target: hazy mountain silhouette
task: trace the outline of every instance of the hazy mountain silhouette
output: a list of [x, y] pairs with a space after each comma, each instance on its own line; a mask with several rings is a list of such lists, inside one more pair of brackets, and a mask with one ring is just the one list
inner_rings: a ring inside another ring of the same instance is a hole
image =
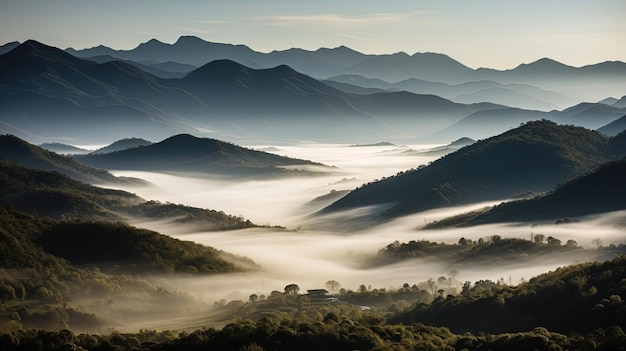
[[399, 52], [391, 55], [372, 55], [367, 57], [361, 62], [346, 69], [347, 73], [360, 75], [368, 77], [377, 78], [390, 82], [397, 82], [412, 77], [427, 80], [456, 84], [472, 80], [473, 72], [471, 68], [467, 67], [445, 55], [434, 53], [417, 53], [413, 55], [409, 55], [403, 52]]
[[504, 203], [488, 209], [460, 215], [429, 224], [428, 228], [440, 228], [454, 226], [468, 226], [491, 223], [544, 221], [548, 220], [552, 222], [575, 219], [580, 216], [620, 210], [626, 210], [626, 181], [626, 158], [622, 160], [608, 163], [589, 173], [575, 178], [557, 187], [545, 195], [533, 198]]
[[322, 212], [331, 212], [367, 206], [382, 206], [386, 209], [382, 216], [391, 217], [408, 214], [434, 208], [507, 198], [524, 190], [539, 191], [549, 190], [558, 183], [592, 168], [612, 158], [607, 151], [610, 139], [602, 134], [579, 127], [562, 126], [546, 120], [529, 122], [520, 127], [497, 136], [476, 142], [442, 158], [425, 167], [410, 171], [358, 188], [328, 207]]
[[170, 114], [164, 113], [164, 109], [196, 110], [202, 104], [184, 90], [163, 86], [164, 81], [122, 62], [110, 62], [101, 64], [79, 59], [60, 50], [34, 41], [27, 41], [5, 55], [0, 56], [0, 111], [4, 123], [17, 129], [26, 128], [32, 133], [53, 136], [63, 136], [65, 129], [79, 129], [84, 137], [96, 140], [103, 134], [118, 135], [124, 132], [134, 130], [170, 135], [175, 131], [186, 130], [183, 124]]
[[104, 170], [93, 168], [77, 162], [67, 156], [63, 156], [28, 143], [12, 135], [0, 135], [0, 158], [27, 167], [39, 170], [59, 172], [79, 181], [94, 184], [142, 185], [149, 184], [143, 180], [123, 177], [116, 177]]
[[102, 154], [119, 151], [123, 150], [152, 144], [152, 142], [146, 140], [141, 138], [129, 138], [125, 139], [119, 140], [111, 144], [102, 148], [95, 150], [89, 154]]
[[[401, 91], [360, 95], [350, 94], [327, 85], [284, 65], [266, 69], [252, 69], [229, 60], [213, 61], [191, 72], [181, 79], [162, 79], [121, 61], [111, 61], [101, 64], [79, 59], [60, 50], [29, 40], [0, 58], [0, 109], [2, 130], [28, 138], [62, 137], [79, 129], [82, 137], [97, 140], [104, 133], [115, 139], [140, 135], [152, 139], [180, 133], [197, 133], [204, 130], [242, 134], [246, 136], [281, 137], [366, 138], [371, 135], [380, 138], [422, 138], [443, 130], [469, 116], [463, 124], [474, 127], [489, 119], [476, 112], [504, 109], [501, 105], [490, 103], [460, 104], [432, 95], [421, 95]], [[513, 110], [484, 132], [490, 135], [506, 130], [524, 121], [546, 118], [565, 123], [574, 123], [590, 128], [599, 128], [624, 114], [616, 115], [616, 108], [600, 104], [594, 111], [587, 109], [579, 117], [570, 109], [566, 113], [549, 115]], [[444, 55], [428, 54], [410, 56], [398, 54], [389, 59], [398, 60], [396, 69], [415, 64], [433, 65], [433, 72], [474, 72]], [[554, 97], [558, 94], [527, 86], [511, 84], [504, 87], [529, 96], [539, 93]], [[447, 141], [466, 135], [476, 139], [485, 136], [447, 130], [437, 136]], [[353, 60], [355, 53], [347, 48], [317, 50], [330, 58], [335, 49], [345, 53], [344, 64]], [[168, 46], [173, 51], [172, 45], [150, 41], [141, 48]], [[191, 48], [199, 43], [199, 39], [187, 38], [181, 42]], [[475, 82], [459, 88], [476, 87], [499, 83]], [[584, 73], [594, 77], [595, 70], [588, 68]], [[604, 72], [602, 64], [594, 69]], [[432, 81], [430, 85], [446, 86]]]
[[503, 108], [479, 111], [469, 115], [460, 121], [442, 130], [435, 134], [437, 139], [445, 138], [449, 139], [467, 135], [477, 139], [484, 138], [509, 130], [530, 121], [545, 119], [564, 124], [578, 125], [590, 129], [597, 129], [609, 123], [618, 119], [626, 113], [626, 109], [620, 109], [601, 103], [582, 103], [560, 111], [544, 112], [502, 107]]
[[12, 50], [21, 44], [19, 43], [21, 42], [14, 41], [0, 46], [0, 55], [2, 55]]
[[598, 129], [597, 130], [602, 133], [609, 136], [615, 136], [622, 132], [626, 130], [626, 115], [625, 115], [620, 118]]
[[556, 92], [544, 90], [530, 85], [520, 84], [503, 84], [491, 81], [472, 81], [455, 85], [414, 78], [410, 78], [393, 83], [389, 83], [380, 79], [368, 78], [358, 75], [340, 75], [329, 78], [324, 82], [344, 83], [344, 85], [335, 85], [337, 88], [354, 93], [363, 94], [352, 86], [356, 86], [371, 89], [381, 89], [389, 91], [398, 91], [402, 90], [418, 94], [433, 94], [460, 103], [467, 103], [488, 102], [505, 105], [511, 107], [548, 111], [561, 108], [568, 107], [575, 103], [576, 99], [566, 97]]
[[[157, 77], [166, 79], [173, 78], [181, 78], [185, 76], [188, 72], [183, 72], [173, 71], [161, 69], [156, 65], [149, 65], [141, 64], [137, 62], [130, 60], [123, 60], [107, 55], [102, 56], [87, 57], [83, 59], [91, 61], [102, 64], [113, 61], [120, 61], [140, 69], [145, 72], [149, 73]], [[194, 69], [196, 67], [190, 66]], [[165, 67], [170, 67], [166, 65]]]
[[626, 107], [626, 96], [622, 96], [620, 99], [611, 104], [611, 106], [616, 107], [614, 108], [625, 109]]
[[38, 146], [43, 149], [54, 152], [58, 154], [85, 154], [91, 152], [85, 149], [61, 143], [53, 143], [44, 143]]
[[268, 175], [307, 174], [314, 166], [320, 171], [324, 170], [331, 171], [330, 167], [309, 161], [290, 158], [264, 152], [249, 149], [218, 140], [206, 138], [199, 138], [186, 134], [174, 136], [157, 143], [104, 154], [93, 154], [77, 156], [75, 160], [88, 165], [109, 169], [119, 169], [194, 173], [239, 176]]
[[[224, 44], [208, 42], [193, 36], [182, 36], [173, 44], [166, 44], [154, 39], [142, 44], [131, 50], [114, 50], [100, 46], [94, 48], [82, 50], [67, 49], [68, 52], [80, 57], [107, 55], [144, 64], [151, 64], [169, 61], [200, 66], [214, 60], [227, 59], [255, 68], [269, 68], [284, 64], [300, 72], [318, 78], [325, 78], [345, 74], [356, 74], [371, 78], [377, 78], [390, 82], [396, 82], [412, 78], [450, 84], [457, 84], [475, 81], [488, 80], [504, 84], [522, 83], [558, 92], [579, 99], [563, 104], [533, 96], [541, 100], [554, 103], [561, 108], [581, 101], [596, 101], [604, 97], [623, 92], [626, 87], [626, 64], [622, 62], [606, 62], [580, 67], [572, 67], [547, 58], [523, 64], [508, 70], [500, 70], [481, 68], [474, 70], [443, 54], [435, 53], [416, 53], [411, 55], [401, 52], [388, 55], [366, 55], [343, 46], [331, 49], [326, 48], [310, 51], [296, 48], [280, 51], [273, 51], [267, 54], [254, 51], [243, 45]], [[592, 85], [593, 89], [583, 88]]]
[[343, 92], [283, 65], [268, 69], [252, 69], [228, 60], [217, 60], [198, 68], [181, 79], [161, 79], [121, 61], [112, 61], [100, 64], [76, 58], [60, 50], [29, 40], [8, 54], [0, 56], [2, 76], [0, 90], [2, 129], [14, 133], [44, 135], [51, 137], [65, 136], [72, 129], [80, 130], [83, 137], [97, 140], [103, 133], [113, 137], [129, 137], [141, 130], [141, 137], [161, 138], [167, 135], [208, 129], [268, 136], [330, 137], [366, 136], [370, 133], [386, 133], [394, 136], [412, 130], [427, 133], [444, 127], [446, 123], [458, 121], [468, 114], [493, 107], [488, 104], [461, 105], [433, 96], [425, 96], [401, 92], [370, 95], [366, 97]]
[[89, 57], [107, 55], [125, 60], [130, 60], [146, 64], [159, 63], [168, 62], [168, 61], [199, 66], [203, 65], [214, 60], [227, 58], [238, 62], [254, 58], [256, 53], [246, 46], [216, 43], [207, 42], [199, 38], [192, 36], [182, 36], [173, 44], [167, 44], [154, 39], [149, 40], [148, 42], [142, 43], [132, 50], [114, 50], [103, 46], [99, 46], [94, 48], [81, 50], [75, 50], [69, 47], [66, 51], [71, 54], [78, 57]]

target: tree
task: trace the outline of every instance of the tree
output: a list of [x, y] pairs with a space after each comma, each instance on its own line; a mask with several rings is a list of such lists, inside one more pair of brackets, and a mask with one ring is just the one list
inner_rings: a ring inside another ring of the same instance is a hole
[[288, 295], [296, 295], [299, 293], [300, 289], [298, 285], [294, 283], [287, 285], [284, 289], [284, 293]]
[[427, 283], [432, 295], [434, 296], [437, 289], [437, 286], [435, 281], [433, 278], [429, 278], [427, 281]]
[[551, 236], [547, 236], [549, 237], [546, 239], [548, 244], [557, 246], [556, 245], [560, 246], [561, 244], [561, 240], [558, 239]]
[[596, 238], [592, 240], [592, 243], [597, 247], [595, 248], [600, 248], [602, 246], [603, 242], [601, 239], [597, 238]]
[[536, 244], [540, 244], [543, 243], [544, 239], [545, 239], [545, 235], [541, 234], [536, 234], [534, 237], [534, 241]]
[[258, 295], [254, 294], [251, 294], [249, 297], [249, 302], [252, 303], [256, 303], [259, 299]]
[[334, 280], [328, 280], [325, 285], [330, 291], [333, 295], [341, 288], [341, 284], [338, 282]]

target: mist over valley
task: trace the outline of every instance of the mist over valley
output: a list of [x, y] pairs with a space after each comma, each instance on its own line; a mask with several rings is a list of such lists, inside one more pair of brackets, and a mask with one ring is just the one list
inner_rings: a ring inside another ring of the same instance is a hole
[[[197, 347], [220, 344], [223, 349], [287, 349], [310, 336], [316, 346], [321, 333], [343, 345], [337, 349], [420, 349], [424, 340], [440, 334], [439, 345], [473, 350], [501, 339], [546, 340], [540, 345], [590, 345], [589, 340], [610, 346], [625, 338], [619, 322], [624, 318], [626, 255], [626, 104], [626, 63], [613, 61], [574, 67], [546, 58], [505, 70], [469, 67], [442, 53], [367, 55], [344, 46], [313, 51], [294, 49], [261, 53], [242, 45], [213, 43], [185, 35], [170, 45], [154, 39], [126, 51], [102, 47], [63, 50], [34, 40], [0, 46], [0, 332], [12, 337], [0, 340], [0, 348], [41, 329], [61, 334], [66, 330], [74, 346], [117, 345], [121, 349], [178, 349], [186, 342]], [[479, 324], [457, 318], [460, 312], [485, 314]], [[94, 333], [91, 345], [73, 333]], [[484, 333], [497, 333], [490, 342]]]

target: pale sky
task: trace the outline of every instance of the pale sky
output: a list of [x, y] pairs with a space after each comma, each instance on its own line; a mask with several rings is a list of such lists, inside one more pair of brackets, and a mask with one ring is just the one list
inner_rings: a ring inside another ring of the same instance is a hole
[[195, 35], [207, 41], [246, 45], [257, 51], [266, 52], [294, 47], [313, 50], [323, 47], [331, 48], [343, 45], [367, 54], [389, 54], [401, 51], [411, 54], [418, 52], [433, 52], [444, 53], [472, 68], [485, 67], [505, 69], [546, 57], [574, 66], [579, 66], [611, 60], [626, 61], [626, 0], [529, 0], [523, 1], [501, 0], [398, 0], [319, 0], [315, 1], [293, 0], [241, 0], [219, 1], [184, 0], [173, 1], [153, 0], [0, 0], [0, 45], [13, 41], [35, 40], [64, 49], [68, 47], [79, 49], [102, 45], [118, 49], [130, 49], [153, 38], [170, 44], [183, 35]]

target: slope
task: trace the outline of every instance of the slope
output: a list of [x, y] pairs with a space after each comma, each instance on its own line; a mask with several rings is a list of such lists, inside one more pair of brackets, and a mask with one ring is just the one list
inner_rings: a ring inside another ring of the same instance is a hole
[[21, 139], [11, 135], [0, 135], [0, 159], [7, 160], [28, 167], [35, 169], [49, 171], [56, 171], [82, 182], [94, 184], [108, 184], [144, 186], [149, 184], [141, 179], [122, 177], [116, 177], [106, 171], [90, 167], [77, 162], [67, 156], [63, 156], [28, 143]]
[[443, 228], [453, 226], [470, 226], [490, 223], [511, 222], [551, 221], [556, 222], [565, 218], [575, 218], [581, 216], [626, 209], [626, 181], [626, 158], [602, 166], [590, 173], [575, 178], [557, 187], [552, 191], [546, 194], [535, 198], [503, 203], [490, 209], [460, 215], [429, 224], [426, 228]]
[[81, 183], [57, 172], [40, 171], [18, 165], [4, 160], [0, 160], [0, 206], [11, 206], [21, 211], [59, 219], [101, 220], [110, 221], [133, 220], [150, 220], [169, 221], [189, 231], [198, 230], [228, 230], [246, 228], [256, 225], [239, 217], [227, 215], [221, 212], [173, 204], [162, 204], [156, 201], [147, 201], [133, 194], [124, 191], [101, 188]]
[[318, 163], [304, 160], [289, 158], [268, 153], [244, 148], [230, 143], [208, 138], [199, 138], [186, 134], [180, 134], [150, 145], [103, 154], [82, 155], [75, 158], [79, 162], [93, 166], [109, 169], [121, 169], [201, 173], [205, 174], [240, 175], [297, 174], [305, 174], [314, 167], [322, 171], [330, 171], [331, 168]]
[[385, 206], [384, 217], [394, 217], [429, 209], [506, 198], [524, 190], [543, 191], [551, 189], [554, 185], [602, 163], [609, 159], [607, 152], [610, 139], [596, 132], [573, 126], [561, 126], [549, 121], [542, 120], [528, 123], [518, 128], [494, 137], [474, 143], [442, 158], [427, 166], [402, 173], [396, 176], [362, 186], [323, 210], [322, 213], [332, 212], [367, 206]]
[[[606, 326], [608, 321], [623, 321], [625, 317], [622, 299], [626, 293], [621, 280], [626, 274], [626, 256], [622, 256], [609, 261], [578, 264], [560, 268], [552, 272], [545, 273], [517, 286], [508, 286], [486, 281], [477, 282], [474, 286], [467, 285], [459, 295], [436, 299], [431, 305], [421, 305], [392, 319], [391, 323], [424, 323], [434, 325], [445, 326], [456, 332], [479, 332], [495, 333], [528, 330], [540, 326], [563, 333], [588, 332], [601, 326]], [[459, 316], [480, 316], [480, 318], [459, 318]]]

